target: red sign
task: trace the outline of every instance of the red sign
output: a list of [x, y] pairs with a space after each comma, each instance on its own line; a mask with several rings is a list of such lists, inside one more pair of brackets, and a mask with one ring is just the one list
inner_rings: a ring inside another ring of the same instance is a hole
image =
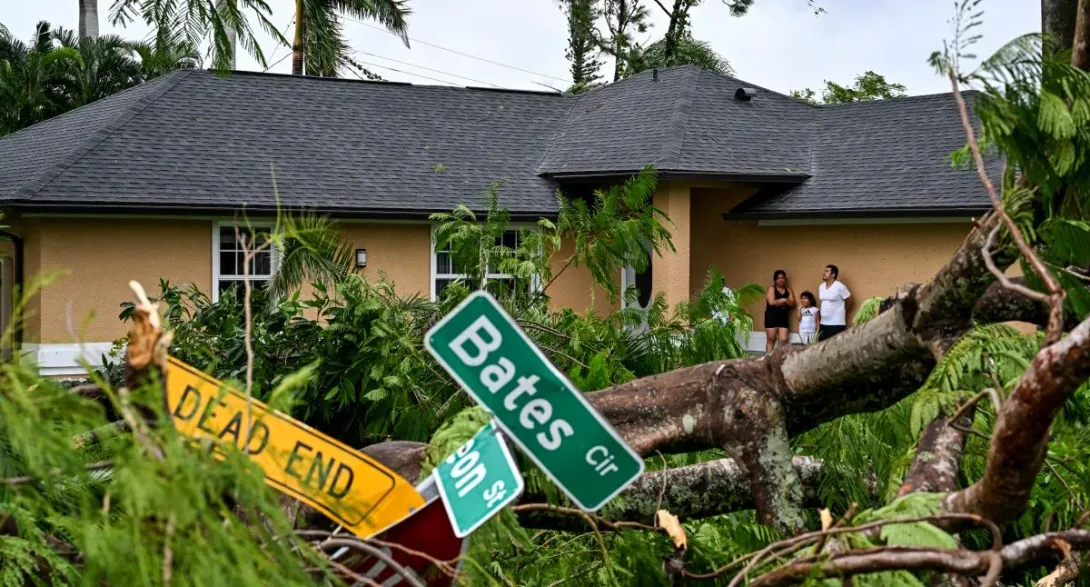
[[[422, 552], [439, 561], [448, 561], [456, 559], [464, 553], [469, 540], [456, 537], [441, 500], [436, 496], [421, 509], [376, 536], [377, 540], [401, 545], [412, 550]], [[385, 553], [430, 587], [448, 587], [453, 585], [453, 579], [425, 558], [413, 555], [397, 548], [383, 547]], [[353, 571], [370, 579], [385, 587], [392, 587], [406, 584], [404, 577], [383, 561], [356, 551], [341, 562]], [[435, 492], [420, 491], [425, 494]]]

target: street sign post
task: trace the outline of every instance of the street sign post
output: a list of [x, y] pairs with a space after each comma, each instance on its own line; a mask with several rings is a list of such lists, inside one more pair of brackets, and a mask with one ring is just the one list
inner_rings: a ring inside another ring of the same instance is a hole
[[436, 359], [473, 398], [490, 412], [509, 437], [583, 510], [596, 511], [638, 477], [645, 470], [643, 461], [590, 405], [581, 392], [566, 379], [487, 292], [479, 291], [472, 294], [425, 335], [425, 345]]
[[436, 467], [433, 473], [447, 513], [456, 536], [460, 538], [468, 535], [520, 495], [525, 485], [516, 463], [499, 434], [499, 430], [492, 421]]
[[167, 376], [166, 408], [178, 432], [192, 438], [212, 440], [217, 455], [222, 455], [220, 445], [233, 445], [240, 449], [247, 447], [250, 458], [264, 470], [267, 483], [276, 489], [312, 506], [360, 537], [367, 538], [394, 524], [424, 506], [425, 500], [410, 483], [374, 459], [255, 400], [250, 401], [250, 430], [246, 434], [247, 404], [245, 396], [204, 373], [170, 357]]

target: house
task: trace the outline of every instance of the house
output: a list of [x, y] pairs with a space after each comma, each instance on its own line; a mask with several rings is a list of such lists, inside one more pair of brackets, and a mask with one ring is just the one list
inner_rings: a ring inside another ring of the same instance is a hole
[[[119, 303], [130, 298], [127, 281], [191, 283], [213, 294], [238, 284], [232, 216], [243, 204], [253, 218], [276, 210], [272, 173], [283, 206], [314, 209], [337, 218], [349, 242], [367, 252], [366, 276], [385, 271], [401, 291], [433, 294], [453, 277], [446, 257], [434, 250], [428, 215], [463, 203], [482, 208], [482, 191], [492, 182], [501, 182], [500, 201], [520, 221], [556, 214], [555, 189], [576, 192], [615, 182], [652, 163], [661, 178], [653, 203], [671, 217], [675, 252], [654, 258], [649, 279], [628, 272], [619, 280], [647, 284], [673, 303], [689, 298], [713, 265], [721, 268], [729, 284], [770, 283], [773, 269], [785, 269], [796, 292], [817, 287], [825, 264], [837, 263], [858, 304], [907, 282], [926, 280], [964, 238], [974, 217], [990, 207], [973, 171], [952, 168], [948, 155], [965, 143], [954, 100], [948, 94], [816, 107], [763, 88], [690, 65], [646, 72], [582, 95], [341, 80], [238, 72], [223, 77], [200, 69], [176, 72], [0, 139], [0, 203], [11, 238], [0, 264], [4, 310], [10, 313], [11, 285], [60, 268], [69, 274], [34, 297], [22, 344], [47, 374], [75, 373], [79, 353], [95, 360], [125, 329], [116, 318]], [[585, 272], [570, 271], [550, 290], [554, 304], [583, 310], [593, 302], [602, 311], [608, 303]], [[764, 349], [760, 307], [750, 346]]]

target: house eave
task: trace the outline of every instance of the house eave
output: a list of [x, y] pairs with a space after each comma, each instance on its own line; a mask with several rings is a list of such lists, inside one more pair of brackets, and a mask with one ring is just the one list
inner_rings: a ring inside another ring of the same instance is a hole
[[[9, 201], [0, 203], [0, 208], [16, 211], [22, 214], [54, 214], [132, 216], [184, 216], [213, 218], [233, 215], [244, 212], [256, 218], [265, 217], [274, 217], [279, 213], [291, 214], [304, 212], [318, 214], [340, 219], [411, 220], [428, 220], [431, 214], [450, 211], [445, 209], [348, 208], [330, 208], [309, 206], [231, 205], [198, 204], [194, 205], [166, 204], [162, 205], [146, 204], [85, 204], [26, 202]], [[509, 212], [512, 220], [536, 220], [542, 218], [556, 218], [557, 210], [538, 211], [520, 210]], [[472, 210], [476, 213], [486, 213], [486, 208]]]
[[864, 209], [824, 210], [763, 211], [727, 212], [722, 215], [724, 220], [820, 220], [859, 219], [888, 219], [964, 217], [969, 218], [981, 215], [990, 209], [984, 205], [973, 207], [925, 208], [914, 208], [894, 209], [888, 208]]
[[[810, 178], [811, 174], [791, 174], [734, 173], [694, 171], [659, 169], [657, 173], [658, 180], [708, 182], [780, 183], [799, 184]], [[541, 176], [558, 182], [588, 180], [612, 180], [630, 177], [639, 173], [642, 169], [629, 169], [625, 170], [563, 172], [542, 172]]]

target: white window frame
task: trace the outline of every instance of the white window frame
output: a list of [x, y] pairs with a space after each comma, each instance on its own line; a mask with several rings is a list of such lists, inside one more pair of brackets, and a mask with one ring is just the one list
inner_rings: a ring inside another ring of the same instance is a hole
[[[438, 298], [436, 285], [437, 279], [466, 279], [468, 274], [438, 273], [437, 231], [439, 224], [431, 224], [430, 252], [431, 267], [430, 272], [430, 299], [435, 302]], [[529, 222], [514, 222], [509, 224], [505, 231], [517, 232], [523, 229], [535, 228], [536, 224]], [[489, 280], [514, 279], [512, 274], [487, 272], [485, 278]], [[531, 292], [535, 292], [542, 286], [540, 276], [536, 275], [531, 278], [530, 288]]]
[[[221, 232], [223, 228], [235, 228], [236, 222], [232, 220], [214, 221], [212, 233], [212, 273], [211, 298], [213, 302], [217, 302], [220, 294], [219, 289], [219, 281], [243, 281], [243, 277], [234, 275], [225, 277], [221, 275], [220, 255], [221, 251]], [[250, 281], [270, 281], [278, 270], [281, 258], [281, 254], [277, 247], [271, 245], [271, 273], [267, 276], [258, 276], [250, 275]], [[275, 225], [271, 222], [250, 222], [249, 227], [253, 229], [271, 228]]]

